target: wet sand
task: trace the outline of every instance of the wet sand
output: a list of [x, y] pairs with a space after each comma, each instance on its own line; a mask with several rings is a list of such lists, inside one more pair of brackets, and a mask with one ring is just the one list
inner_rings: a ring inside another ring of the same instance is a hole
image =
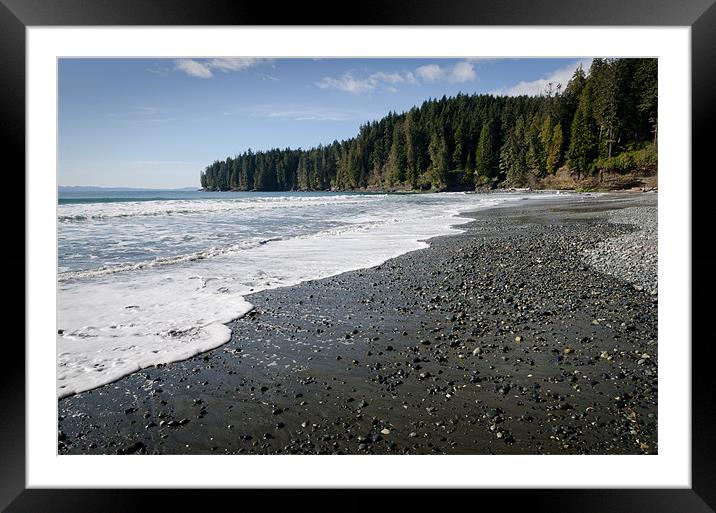
[[405, 254], [376, 267], [246, 296], [256, 309], [232, 324], [232, 340], [219, 348], [182, 362], [146, 369], [99, 388], [59, 400], [59, 454], [653, 454], [657, 452], [657, 293], [588, 267], [584, 251], [638, 229], [634, 225], [609, 223], [607, 212], [628, 207], [656, 206], [656, 194], [618, 194], [582, 197], [556, 205], [539, 199], [474, 213], [463, 234], [431, 239], [429, 248]]

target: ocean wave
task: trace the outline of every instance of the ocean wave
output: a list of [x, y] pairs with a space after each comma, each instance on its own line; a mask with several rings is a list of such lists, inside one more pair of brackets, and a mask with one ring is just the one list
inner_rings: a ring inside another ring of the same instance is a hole
[[383, 219], [366, 221], [349, 225], [324, 229], [314, 233], [298, 235], [291, 237], [274, 237], [260, 240], [248, 241], [221, 247], [212, 247], [206, 250], [136, 262], [102, 266], [97, 268], [82, 270], [58, 272], [58, 282], [65, 282], [70, 280], [92, 278], [114, 274], [145, 270], [154, 268], [201, 261], [212, 258], [228, 256], [239, 252], [248, 250], [271, 243], [291, 239], [305, 240], [325, 238], [353, 233], [366, 232], [382, 226], [415, 220], [414, 216], [402, 219], [393, 216]]
[[[185, 255], [87, 271], [83, 273], [106, 274], [136, 269], [147, 270], [103, 279], [71, 280], [80, 274], [61, 273], [57, 298], [57, 396], [62, 397], [103, 385], [132, 372], [149, 366], [181, 360], [218, 346], [229, 340], [232, 330], [225, 324], [251, 311], [248, 294], [375, 266], [404, 253], [426, 247], [428, 238], [460, 232], [460, 226], [471, 221], [468, 217], [458, 217], [457, 213], [489, 207], [507, 200], [506, 196], [466, 196], [463, 201], [453, 202], [451, 196], [431, 197], [426, 195], [406, 203], [402, 198], [389, 208], [360, 208], [351, 213], [350, 224], [326, 229], [313, 234], [272, 239], [266, 231], [262, 239]], [[324, 211], [325, 217], [334, 223], [333, 211]], [[191, 265], [170, 265], [192, 260]]]
[[118, 203], [64, 204], [58, 206], [58, 222], [62, 223], [124, 218], [186, 215], [219, 212], [227, 213], [249, 211], [261, 211], [299, 207], [318, 207], [336, 205], [352, 205], [369, 204], [386, 196], [384, 195], [370, 195], [366, 196], [348, 195], [322, 197], [313, 196], [297, 197], [260, 197], [248, 199], [220, 200], [176, 200], [154, 201], [137, 201]]
[[254, 241], [249, 241], [224, 247], [214, 247], [206, 250], [185, 254], [168, 257], [161, 257], [146, 261], [113, 265], [108, 265], [97, 268], [86, 270], [58, 272], [58, 282], [64, 282], [75, 279], [92, 278], [107, 275], [141, 270], [184, 263], [200, 261], [209, 258], [226, 255], [237, 252], [257, 247], [268, 243], [282, 240], [281, 236], [272, 238]]

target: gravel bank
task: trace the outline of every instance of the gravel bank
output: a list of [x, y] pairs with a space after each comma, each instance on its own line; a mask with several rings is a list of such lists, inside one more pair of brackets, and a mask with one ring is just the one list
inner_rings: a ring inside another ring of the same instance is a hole
[[585, 251], [585, 261], [595, 269], [630, 282], [639, 290], [645, 290], [654, 295], [658, 294], [658, 219], [655, 193], [643, 195], [634, 200], [642, 205], [613, 211], [607, 213], [607, 221], [614, 223], [619, 223], [636, 226], [636, 230], [625, 235], [604, 240], [591, 249]]
[[622, 454], [657, 453], [657, 298], [621, 279], [596, 271], [585, 263], [584, 253], [609, 240], [635, 233], [633, 224], [611, 224], [607, 213], [644, 204], [641, 196], [618, 194], [603, 196], [571, 196], [557, 204], [530, 199], [517, 205], [474, 213], [463, 234], [431, 239], [429, 248], [408, 253], [372, 268], [249, 296], [256, 310], [232, 324], [232, 340], [220, 348], [184, 361], [140, 371], [115, 383], [59, 400], [59, 453], [66, 454]]

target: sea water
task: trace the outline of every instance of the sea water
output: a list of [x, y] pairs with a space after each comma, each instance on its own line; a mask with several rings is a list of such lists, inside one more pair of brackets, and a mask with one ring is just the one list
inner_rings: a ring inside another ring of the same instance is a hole
[[530, 198], [535, 194], [471, 194], [467, 193], [399, 194], [299, 193], [210, 193], [194, 191], [60, 191], [57, 212], [58, 238], [57, 392], [58, 398], [91, 389], [146, 367], [181, 360], [222, 345], [231, 338], [228, 323], [246, 314], [253, 307], [244, 297], [256, 291], [297, 284], [379, 264], [392, 257], [427, 246], [426, 238], [459, 232], [458, 226], [470, 220], [457, 214]]

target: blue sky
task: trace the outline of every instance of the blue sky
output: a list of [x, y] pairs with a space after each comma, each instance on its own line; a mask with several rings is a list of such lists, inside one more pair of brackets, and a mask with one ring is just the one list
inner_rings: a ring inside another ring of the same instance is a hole
[[390, 111], [402, 112], [429, 99], [458, 93], [539, 94], [549, 82], [565, 84], [579, 64], [588, 69], [590, 59], [307, 59], [194, 58], [190, 59], [61, 59], [59, 63], [59, 185], [68, 185], [173, 188], [199, 185], [199, 173], [208, 163], [248, 150], [262, 150], [274, 147], [306, 148], [354, 136], [362, 123], [380, 118]]

